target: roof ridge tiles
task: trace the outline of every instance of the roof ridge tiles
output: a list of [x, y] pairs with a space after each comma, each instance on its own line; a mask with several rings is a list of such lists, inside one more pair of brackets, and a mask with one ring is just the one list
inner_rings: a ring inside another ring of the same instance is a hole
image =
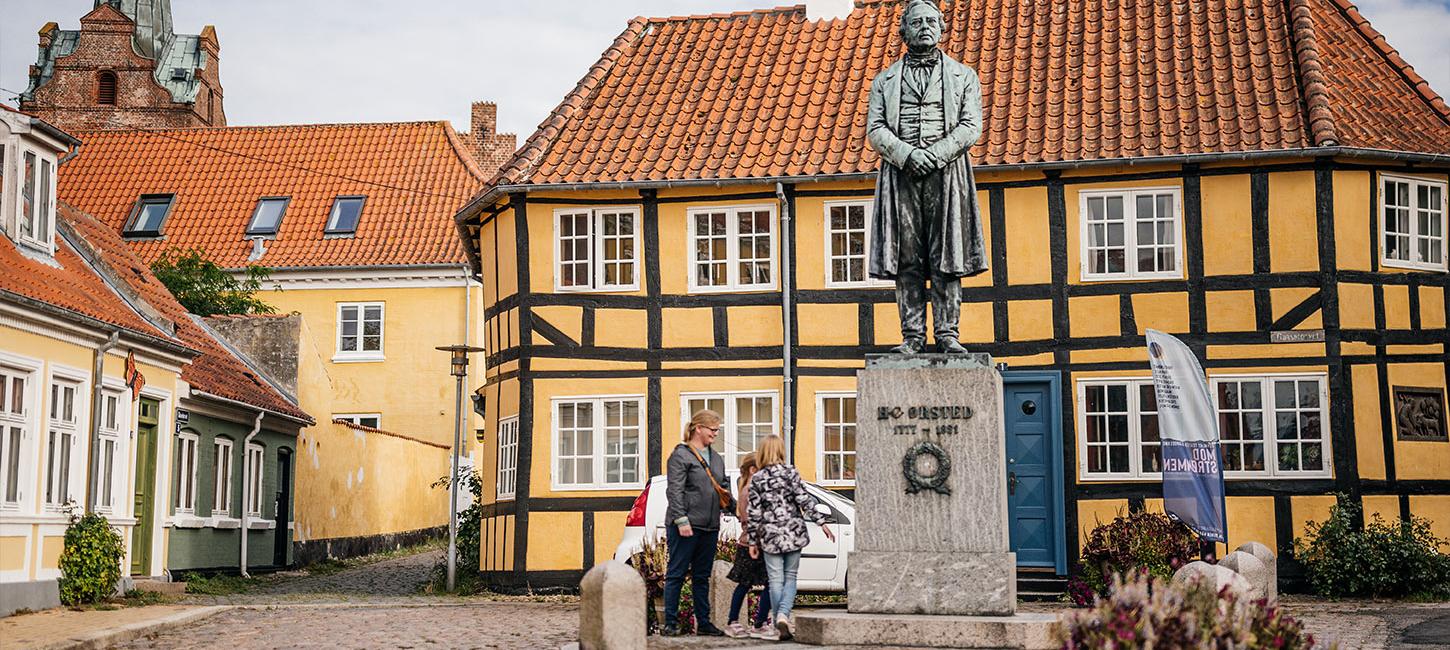
[[720, 12], [704, 14], [691, 14], [647, 17], [639, 16], [634, 20], [643, 20], [649, 23], [670, 23], [730, 19], [751, 18], [782, 14], [805, 13], [807, 7], [803, 5], [788, 5], [730, 12]]
[[1290, 22], [1289, 31], [1294, 47], [1299, 70], [1299, 84], [1308, 115], [1311, 140], [1315, 146], [1333, 146], [1339, 144], [1339, 138], [1328, 99], [1327, 84], [1319, 54], [1312, 9], [1309, 0], [1290, 0]]
[[1399, 54], [1359, 11], [1355, 5], [1348, 0], [1327, 0], [1335, 6], [1356, 29], [1359, 34], [1384, 57], [1389, 64], [1395, 67], [1414, 90], [1439, 116], [1443, 120], [1450, 124], [1450, 106], [1409, 63], [1404, 60]]

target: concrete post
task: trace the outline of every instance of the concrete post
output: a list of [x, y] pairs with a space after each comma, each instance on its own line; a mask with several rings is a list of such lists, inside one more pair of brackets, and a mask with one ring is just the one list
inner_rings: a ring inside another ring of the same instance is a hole
[[712, 570], [709, 588], [710, 609], [711, 623], [723, 629], [729, 622], [729, 616], [730, 600], [737, 583], [727, 577], [732, 565], [722, 560], [715, 560]]
[[610, 561], [595, 566], [587, 572], [580, 586], [580, 608], [579, 645], [584, 650], [643, 650], [646, 646], [645, 586], [643, 580], [635, 570], [622, 562]]

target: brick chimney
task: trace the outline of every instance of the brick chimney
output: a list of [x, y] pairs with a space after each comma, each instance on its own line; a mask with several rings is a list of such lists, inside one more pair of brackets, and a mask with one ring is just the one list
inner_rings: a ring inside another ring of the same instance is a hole
[[492, 102], [482, 101], [472, 103], [471, 110], [470, 131], [458, 134], [468, 146], [475, 162], [485, 174], [491, 176], [511, 158], [517, 147], [517, 134], [497, 134], [497, 105]]

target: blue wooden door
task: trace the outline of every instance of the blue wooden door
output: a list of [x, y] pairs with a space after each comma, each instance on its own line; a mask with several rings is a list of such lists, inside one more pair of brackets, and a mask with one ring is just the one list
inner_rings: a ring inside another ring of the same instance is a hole
[[1047, 381], [1007, 381], [1004, 386], [1010, 535], [1010, 543], [1020, 566], [1057, 567], [1062, 515], [1057, 494], [1062, 464], [1057, 442], [1053, 439], [1056, 417], [1051, 383]]

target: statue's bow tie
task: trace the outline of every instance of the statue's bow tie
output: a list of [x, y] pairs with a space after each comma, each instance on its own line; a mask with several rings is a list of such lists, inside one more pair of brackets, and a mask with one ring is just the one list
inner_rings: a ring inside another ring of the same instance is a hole
[[908, 66], [914, 68], [929, 68], [933, 67], [938, 63], [940, 56], [938, 52], [933, 52], [923, 55], [915, 55], [908, 52], [905, 61]]

